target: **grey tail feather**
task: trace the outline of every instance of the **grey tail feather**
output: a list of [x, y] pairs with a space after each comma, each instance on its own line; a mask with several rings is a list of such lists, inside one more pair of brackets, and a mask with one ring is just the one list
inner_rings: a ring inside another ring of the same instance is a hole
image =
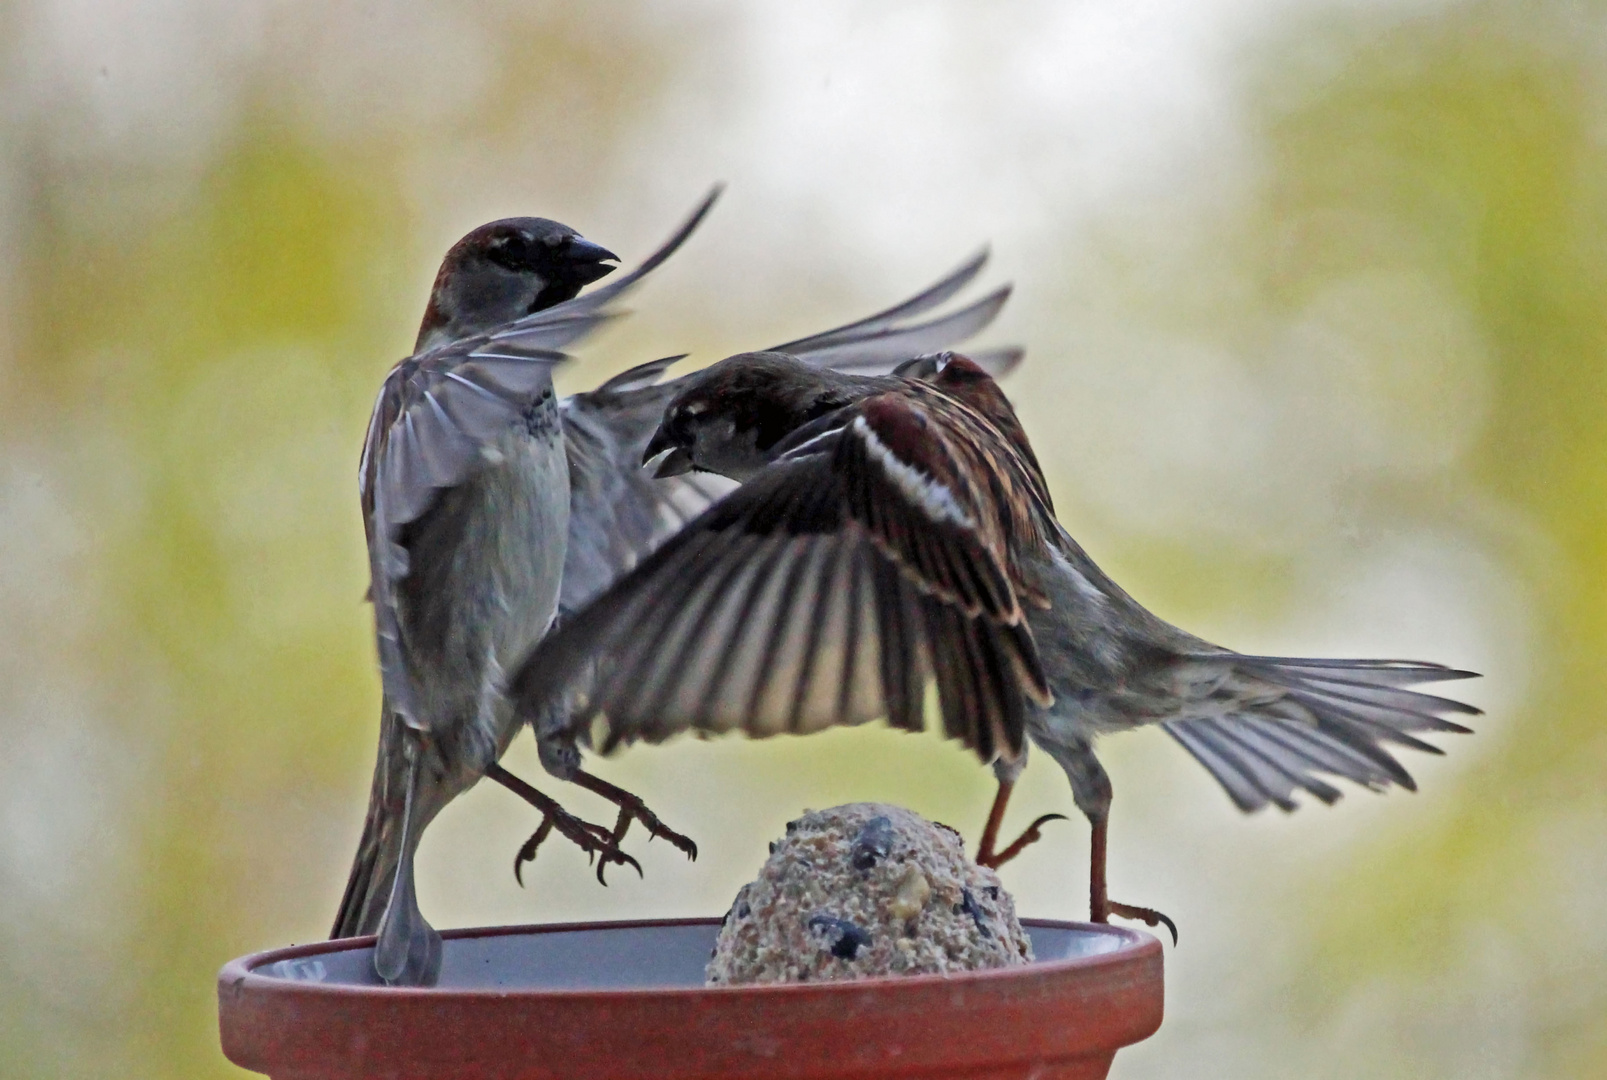
[[366, 827], [351, 869], [347, 884], [329, 936], [333, 939], [361, 936], [373, 933], [377, 927], [377, 919], [365, 920], [364, 915], [368, 897], [376, 892], [374, 884], [378, 866], [378, 845], [374, 843], [370, 828]]
[[396, 750], [389, 712], [387, 708], [382, 715], [380, 740], [365, 822], [344, 893], [330, 935], [332, 939], [376, 934], [384, 912], [384, 902], [391, 889], [399, 848], [395, 841], [398, 824], [386, 810], [387, 794], [397, 764], [390, 759]]
[[1479, 715], [1480, 710], [1459, 701], [1406, 689], [1417, 684], [1476, 677], [1474, 673], [1423, 663], [1400, 661], [1335, 661], [1212, 653], [1186, 659], [1226, 664], [1230, 670], [1224, 693], [1201, 706], [1208, 715], [1182, 715], [1161, 725], [1214, 776], [1241, 810], [1251, 812], [1272, 804], [1288, 812], [1296, 809], [1295, 792], [1302, 789], [1326, 804], [1336, 801], [1342, 793], [1318, 774], [1347, 779], [1379, 792], [1393, 785], [1415, 791], [1415, 781], [1386, 746], [1400, 746], [1440, 755], [1444, 751], [1412, 734], [1424, 732], [1468, 733], [1470, 729], [1439, 714]]
[[419, 837], [419, 751], [415, 742], [408, 738], [404, 743], [407, 761], [404, 802], [400, 825], [399, 856], [377, 935], [372, 961], [375, 972], [387, 985], [433, 986], [439, 975], [443, 950], [441, 937], [425, 920], [418, 906], [415, 889], [413, 860]]

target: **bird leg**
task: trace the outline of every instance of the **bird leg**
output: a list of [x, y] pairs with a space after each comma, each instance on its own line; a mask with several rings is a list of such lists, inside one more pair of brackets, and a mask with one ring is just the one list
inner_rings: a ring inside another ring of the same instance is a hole
[[568, 812], [556, 801], [509, 772], [497, 763], [492, 763], [484, 775], [510, 789], [543, 814], [542, 823], [517, 853], [514, 865], [515, 878], [522, 885], [522, 864], [534, 860], [538, 848], [554, 830], [588, 853], [589, 861], [595, 857], [598, 865], [598, 879], [603, 882], [603, 868], [612, 863], [631, 866], [641, 875], [641, 867], [635, 859], [621, 851], [607, 828], [583, 820]]
[[[615, 847], [621, 842], [633, 820], [640, 821], [652, 837], [664, 838], [694, 861], [697, 856], [697, 844], [689, 838], [667, 827], [646, 805], [641, 798], [578, 768], [569, 779], [574, 783], [612, 802], [620, 809], [615, 827], [608, 838]], [[602, 880], [604, 864], [598, 864], [598, 878]]]
[[994, 801], [979, 845], [976, 864], [995, 870], [1013, 859], [1028, 846], [1041, 838], [1041, 826], [1052, 820], [1067, 820], [1062, 814], [1045, 814], [1033, 821], [1019, 837], [1002, 851], [994, 852], [1007, 805], [1015, 784], [1013, 780], [1000, 779]]
[[1178, 940], [1176, 924], [1165, 915], [1152, 909], [1126, 904], [1108, 899], [1106, 876], [1106, 864], [1108, 817], [1104, 815], [1094, 816], [1090, 815], [1092, 829], [1091, 844], [1090, 899], [1091, 921], [1095, 923], [1108, 924], [1111, 915], [1142, 921], [1152, 928], [1164, 924], [1170, 932], [1175, 946]]

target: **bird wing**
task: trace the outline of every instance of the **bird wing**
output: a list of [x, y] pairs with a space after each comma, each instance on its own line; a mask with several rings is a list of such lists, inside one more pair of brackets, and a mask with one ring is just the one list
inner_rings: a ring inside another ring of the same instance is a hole
[[1030, 499], [1030, 482], [1008, 469], [992, 475], [973, 443], [990, 437], [985, 421], [920, 383], [879, 395], [840, 411], [834, 426], [810, 425], [774, 464], [715, 504], [544, 640], [515, 674], [511, 690], [524, 716], [534, 715], [595, 671], [588, 702], [571, 717], [571, 728], [583, 734], [598, 713], [607, 715], [606, 747], [641, 738], [656, 742], [688, 727], [708, 731], [744, 730], [756, 737], [887, 717], [896, 728], [922, 729], [925, 688], [935, 680], [946, 732], [989, 759], [1020, 754], [1027, 701], [1048, 702], [1048, 690], [1022, 609], [994, 490]]
[[1033, 496], [1029, 504], [1041, 517], [1039, 525], [1051, 537], [1061, 531], [1053, 517], [1053, 503], [1040, 465], [1013, 407], [996, 382], [996, 375], [970, 353], [963, 356], [947, 351], [920, 357], [900, 365], [898, 373], [921, 378], [981, 416], [998, 434], [996, 451], [1011, 454], [1014, 468], [1030, 482]]
[[[911, 297], [880, 312], [833, 329], [777, 345], [761, 351], [788, 353], [815, 365], [858, 374], [882, 374], [915, 357], [967, 340], [993, 322], [1009, 297], [1013, 287], [1007, 284], [956, 312], [921, 323], [904, 323], [941, 305], [977, 277], [989, 258], [988, 248], [983, 248], [942, 279]], [[1025, 354], [1021, 348], [1007, 347], [971, 353], [971, 358], [997, 377], [1012, 371]]]
[[396, 591], [409, 569], [409, 554], [398, 533], [425, 515], [443, 491], [463, 484], [497, 440], [551, 389], [551, 368], [566, 358], [562, 350], [613, 317], [606, 307], [674, 252], [708, 212], [720, 190], [716, 187], [669, 240], [634, 271], [611, 284], [478, 335], [473, 335], [399, 362], [386, 377], [373, 408], [360, 463], [359, 484], [370, 556], [370, 597], [374, 605], [382, 681], [387, 697], [410, 724], [421, 724], [411, 680], [403, 664]]
[[[572, 395], [561, 402], [572, 491], [570, 523], [560, 610], [564, 615], [575, 611], [735, 485], [713, 474], [690, 474], [656, 480], [640, 468], [641, 456], [667, 405], [679, 388], [678, 380], [658, 381], [679, 356], [650, 361], [621, 373], [590, 392]], [[992, 322], [1010, 294], [1008, 285], [956, 313], [913, 325], [903, 324], [945, 303], [976, 278], [989, 257], [984, 248], [932, 285], [913, 296], [871, 316], [775, 347], [816, 365], [861, 374], [880, 373], [973, 336]], [[1020, 348], [1002, 348], [967, 354], [995, 376], [1012, 370], [1024, 355]]]
[[654, 383], [664, 370], [681, 357], [671, 357], [636, 366], [591, 391], [566, 397], [560, 405], [570, 476], [571, 507], [560, 603], [560, 619], [569, 616], [735, 485], [724, 477], [695, 473], [659, 479], [641, 467], [643, 453], [677, 387], [672, 383]]
[[1469, 728], [1444, 718], [1442, 714], [1478, 715], [1480, 710], [1464, 703], [1411, 689], [1415, 685], [1476, 677], [1474, 673], [1430, 663], [1386, 660], [1335, 660], [1250, 656], [1231, 653], [1204, 653], [1175, 659], [1167, 674], [1182, 708], [1162, 726], [1213, 774], [1239, 808], [1251, 812], [1271, 803], [1286, 811], [1295, 810], [1294, 792], [1302, 789], [1330, 804], [1342, 794], [1321, 775], [1344, 777], [1376, 791], [1395, 785], [1415, 791], [1415, 781], [1385, 746], [1401, 746], [1436, 754], [1444, 752], [1413, 733], [1434, 732], [1468, 733]]

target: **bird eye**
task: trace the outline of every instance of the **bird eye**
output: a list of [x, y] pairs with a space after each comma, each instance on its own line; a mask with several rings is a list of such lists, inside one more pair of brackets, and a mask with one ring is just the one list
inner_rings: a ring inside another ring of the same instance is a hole
[[703, 401], [693, 401], [682, 406], [680, 410], [684, 416], [693, 417], [700, 415], [708, 410], [709, 406], [707, 402]]
[[543, 239], [546, 246], [550, 248], [557, 248], [571, 238], [556, 234], [549, 234]]

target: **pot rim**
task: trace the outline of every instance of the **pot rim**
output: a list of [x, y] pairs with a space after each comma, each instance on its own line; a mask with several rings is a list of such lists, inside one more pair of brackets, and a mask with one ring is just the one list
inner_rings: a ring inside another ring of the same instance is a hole
[[[1022, 926], [1090, 932], [1117, 938], [1121, 944], [1109, 951], [997, 968], [947, 973], [874, 976], [856, 979], [811, 982], [732, 985], [559, 988], [537, 987], [409, 987], [304, 981], [262, 974], [258, 969], [273, 963], [371, 947], [376, 939], [374, 935], [329, 940], [262, 951], [232, 959], [219, 970], [218, 986], [239, 989], [247, 986], [262, 991], [285, 990], [338, 997], [380, 995], [396, 998], [504, 999], [521, 997], [571, 1001], [598, 999], [619, 1001], [646, 997], [692, 999], [705, 995], [750, 995], [811, 997], [885, 989], [889, 986], [917, 987], [1008, 980], [1031, 972], [1039, 975], [1130, 964], [1142, 956], [1163, 953], [1160, 941], [1151, 934], [1124, 927], [1076, 921], [1023, 918]], [[585, 931], [722, 924], [723, 918], [706, 916], [650, 919], [604, 920], [460, 928], [440, 932], [446, 940]]]
[[[1104, 1076], [1117, 1049], [1148, 1037], [1159, 1028], [1164, 1010], [1163, 946], [1149, 934], [1123, 928], [1029, 918], [1027, 928], [1091, 932], [1115, 946], [1111, 951], [981, 971], [794, 984], [561, 987], [556, 986], [399, 988], [268, 975], [261, 966], [367, 948], [373, 938], [340, 939], [262, 952], [228, 962], [218, 976], [219, 1029], [224, 1054], [235, 1064], [279, 1077], [433, 1080], [550, 1080], [557, 1076], [650, 1080], [665, 1076], [761, 1080], [887, 1080], [891, 1078], [1037, 1075], [1047, 1066], [1068, 1077]], [[586, 931], [717, 928], [721, 919], [710, 917], [605, 921], [462, 929], [443, 935], [459, 941]]]

